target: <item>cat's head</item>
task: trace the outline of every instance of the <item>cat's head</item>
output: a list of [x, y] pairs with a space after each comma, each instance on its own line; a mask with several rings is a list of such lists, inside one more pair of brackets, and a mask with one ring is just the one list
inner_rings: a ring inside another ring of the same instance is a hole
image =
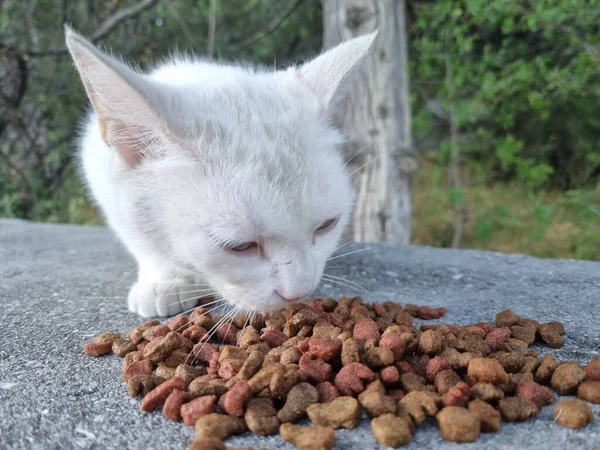
[[270, 310], [309, 296], [319, 284], [327, 260], [336, 249], [351, 212], [353, 200], [350, 180], [340, 153], [341, 135], [332, 125], [332, 112], [342, 97], [343, 88], [351, 72], [366, 57], [376, 33], [347, 41], [302, 66], [280, 71], [258, 72], [234, 66], [226, 67], [191, 61], [170, 63], [149, 74], [140, 73], [102, 52], [68, 29], [67, 43], [95, 110], [101, 137], [119, 156], [116, 180], [120, 194], [119, 203], [124, 213], [135, 218], [131, 233], [141, 236], [149, 251], [185, 271], [198, 272], [228, 301], [247, 310]]

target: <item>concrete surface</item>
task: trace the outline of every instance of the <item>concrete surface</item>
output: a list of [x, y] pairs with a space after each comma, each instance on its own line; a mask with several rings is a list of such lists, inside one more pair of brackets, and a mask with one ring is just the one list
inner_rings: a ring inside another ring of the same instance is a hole
[[[193, 436], [192, 428], [164, 420], [160, 413], [141, 414], [138, 400], [129, 399], [121, 375], [121, 359], [115, 356], [94, 359], [83, 356], [82, 346], [98, 333], [113, 330], [124, 333], [142, 321], [126, 310], [125, 295], [136, 274], [123, 279], [135, 267], [131, 259], [106, 229], [0, 220], [0, 449], [184, 449]], [[599, 350], [600, 263], [546, 260], [476, 251], [454, 251], [420, 247], [383, 247], [332, 260], [330, 273], [348, 278], [362, 285], [372, 299], [448, 306], [447, 322], [465, 323], [492, 319], [497, 311], [510, 306], [518, 313], [544, 321], [559, 320], [565, 322], [567, 334], [566, 347], [554, 353], [559, 357], [586, 362]], [[596, 424], [575, 432], [555, 425], [551, 416], [552, 408], [546, 407], [538, 419], [522, 424], [505, 424], [500, 434], [484, 435], [476, 444], [456, 445], [442, 441], [433, 420], [419, 428], [409, 448], [562, 449], [600, 449], [600, 408], [595, 406]], [[378, 449], [366, 422], [356, 430], [336, 430], [336, 449]], [[262, 439], [244, 435], [227, 441], [230, 445], [292, 449], [277, 437]], [[340, 286], [324, 286], [336, 295], [353, 292]], [[360, 247], [347, 245], [344, 252]]]

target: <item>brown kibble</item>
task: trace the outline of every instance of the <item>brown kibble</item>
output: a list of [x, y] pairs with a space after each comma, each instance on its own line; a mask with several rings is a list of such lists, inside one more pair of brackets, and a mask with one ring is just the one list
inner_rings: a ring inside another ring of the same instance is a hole
[[471, 393], [470, 388], [466, 383], [461, 381], [454, 386], [447, 392], [442, 396], [442, 406], [457, 406], [466, 407], [470, 397]]
[[554, 411], [554, 418], [555, 422], [562, 426], [574, 429], [583, 428], [594, 421], [594, 415], [590, 406], [581, 400], [574, 398], [560, 400], [555, 406]]
[[580, 399], [596, 404], [600, 404], [600, 381], [583, 381], [578, 387], [577, 395]]
[[296, 326], [300, 328], [307, 325], [311, 326], [316, 324], [318, 320], [318, 316], [311, 308], [304, 307], [293, 314], [290, 319], [290, 324]]
[[527, 344], [527, 346], [531, 345], [535, 340], [536, 332], [536, 328], [529, 326], [525, 326], [515, 325], [510, 327], [511, 333], [511, 337], [517, 339], [521, 340]]
[[443, 370], [436, 375], [434, 381], [435, 387], [439, 394], [443, 395], [449, 391], [452, 387], [461, 381], [461, 378], [452, 370]]
[[151, 327], [147, 329], [143, 332], [142, 336], [145, 340], [150, 341], [155, 340], [153, 339], [164, 337], [171, 331], [169, 327], [165, 325], [160, 324]]
[[152, 375], [152, 364], [148, 359], [144, 359], [139, 361], [133, 362], [127, 366], [124, 370], [122, 375], [124, 380], [127, 382], [134, 376], [139, 375]]
[[274, 374], [279, 371], [285, 371], [285, 367], [281, 363], [276, 363], [266, 366], [262, 367], [248, 382], [253, 392], [257, 393], [268, 387]]
[[110, 343], [111, 345], [115, 342], [114, 341], [121, 338], [120, 334], [112, 332], [105, 332], [95, 337], [94, 342], [99, 344]]
[[390, 365], [394, 362], [394, 356], [392, 350], [388, 348], [382, 347], [374, 347], [366, 351], [363, 357], [364, 363], [369, 367], [374, 369]]
[[176, 389], [184, 391], [186, 390], [185, 382], [180, 377], [174, 377], [169, 380], [159, 385], [145, 396], [141, 404], [141, 410], [144, 412], [150, 412], [163, 405], [166, 399], [172, 391]]
[[112, 346], [112, 342], [108, 342], [100, 343], [95, 342], [91, 343], [84, 344], [84, 354], [88, 356], [96, 357], [104, 355], [111, 352]]
[[319, 396], [315, 387], [308, 383], [300, 383], [292, 388], [288, 394], [284, 405], [277, 415], [278, 419], [282, 422], [293, 422], [305, 416], [307, 407], [319, 401]]
[[535, 381], [539, 383], [543, 383], [545, 384], [549, 382], [555, 370], [558, 365], [556, 358], [551, 354], [546, 354], [542, 359], [538, 368], [535, 374]]
[[212, 375], [206, 375], [194, 379], [188, 386], [188, 391], [196, 394], [199, 396], [207, 396], [211, 395], [220, 396], [224, 394], [227, 390], [224, 380], [218, 379], [207, 379], [203, 377], [212, 377]]
[[280, 423], [277, 417], [277, 412], [274, 406], [271, 398], [253, 398], [248, 402], [246, 412], [244, 418], [249, 430], [253, 433], [258, 434], [263, 436], [275, 434], [279, 430]]
[[175, 376], [175, 368], [169, 367], [167, 366], [163, 363], [159, 363], [157, 367], [154, 372], [155, 375], [165, 380], [170, 379]]
[[430, 355], [438, 354], [442, 349], [443, 345], [442, 336], [434, 330], [427, 330], [421, 334], [418, 343], [419, 349], [423, 352]]
[[132, 352], [136, 351], [136, 344], [131, 341], [127, 339], [123, 339], [119, 338], [119, 339], [114, 340], [111, 348], [113, 353], [118, 356], [123, 357]]
[[496, 360], [491, 358], [474, 358], [469, 362], [467, 375], [474, 380], [484, 382], [489, 382], [495, 384], [499, 384], [507, 382], [508, 378], [503, 366]]
[[206, 367], [192, 366], [182, 364], [177, 366], [175, 370], [174, 376], [177, 376], [183, 379], [188, 386], [194, 379], [206, 374]]
[[528, 382], [523, 382], [518, 384], [516, 391], [517, 396], [525, 398], [533, 403], [540, 409], [545, 405], [553, 403], [555, 398], [551, 390], [546, 387], [542, 386], [535, 382], [530, 381]]
[[219, 405], [227, 414], [238, 416], [244, 415], [244, 411], [245, 405], [251, 397], [252, 391], [246, 380], [240, 380], [232, 387], [220, 398]]
[[283, 364], [295, 363], [297, 364], [302, 356], [302, 352], [296, 347], [290, 347], [292, 348], [287, 348], [282, 354], [280, 358], [280, 362]]
[[479, 437], [480, 431], [480, 419], [465, 408], [454, 406], [448, 406], [441, 410], [437, 417], [438, 426], [441, 432], [443, 439], [454, 442], [474, 442]]
[[388, 413], [396, 413], [396, 402], [390, 397], [385, 395], [385, 388], [379, 380], [376, 380], [368, 385], [366, 389], [361, 393], [359, 394], [358, 399], [360, 404], [367, 412], [370, 417], [376, 417]]
[[441, 356], [447, 360], [451, 368], [455, 370], [466, 369], [471, 361], [475, 356], [474, 354], [469, 352], [463, 353], [458, 352], [455, 348], [446, 348], [441, 355]]
[[412, 420], [418, 426], [426, 420], [427, 416], [432, 417], [437, 414], [439, 406], [441, 403], [441, 397], [435, 393], [427, 391], [415, 391], [407, 393], [400, 401], [398, 405], [404, 408]]
[[397, 447], [409, 444], [412, 440], [412, 432], [410, 424], [403, 418], [395, 416], [394, 414], [388, 413], [375, 418], [371, 422], [371, 430], [373, 435], [377, 440], [378, 442], [387, 447]]
[[365, 365], [355, 362], [344, 366], [335, 377], [335, 385], [343, 395], [351, 396], [359, 393], [363, 391], [365, 387], [363, 381], [372, 381], [375, 377], [375, 373]]
[[199, 439], [210, 438], [214, 438], [222, 440], [231, 435], [244, 433], [247, 428], [244, 419], [240, 417], [215, 413], [211, 413], [200, 417], [195, 423], [196, 438]]
[[139, 396], [144, 396], [154, 389], [154, 388], [163, 381], [152, 375], [135, 375], [130, 378], [127, 382], [128, 388], [128, 394], [133, 398]]
[[305, 374], [296, 369], [280, 371], [275, 372], [270, 382], [269, 387], [271, 393], [271, 397], [275, 399], [285, 399], [291, 389], [296, 385], [306, 380]]
[[173, 351], [181, 347], [180, 335], [176, 332], [170, 331], [166, 336], [154, 339], [148, 343], [144, 350], [144, 357], [155, 363], [162, 361], [168, 357]]
[[537, 331], [541, 341], [550, 347], [555, 348], [561, 348], [564, 344], [564, 327], [558, 322], [553, 322], [549, 323], [540, 325]]
[[471, 387], [471, 394], [472, 398], [484, 401], [490, 403], [495, 403], [504, 398], [505, 394], [501, 388], [490, 383], [485, 383], [479, 382]]
[[313, 423], [317, 425], [335, 428], [345, 428], [352, 429], [356, 427], [360, 421], [361, 417], [361, 410], [358, 401], [351, 397], [343, 396], [337, 398], [326, 404], [312, 404], [307, 409], [308, 416]]
[[305, 374], [306, 378], [314, 383], [320, 383], [328, 380], [332, 371], [331, 365], [310, 353], [306, 353], [299, 359], [299, 364], [300, 370]]
[[516, 421], [518, 422], [525, 421], [538, 415], [539, 411], [536, 405], [532, 402], [522, 397], [507, 397], [499, 401], [499, 409], [504, 420], [511, 422], [512, 421]]
[[224, 443], [219, 439], [211, 438], [205, 439], [197, 439], [191, 442], [187, 450], [228, 450]]
[[282, 439], [290, 443], [300, 450], [328, 450], [332, 449], [335, 442], [335, 436], [333, 428], [315, 425], [306, 427], [297, 425], [293, 425], [289, 423], [283, 423], [279, 429]]
[[341, 356], [342, 365], [346, 366], [347, 365], [353, 363], [360, 363], [360, 358], [358, 342], [353, 339], [347, 339], [343, 341]]
[[472, 400], [468, 406], [468, 410], [476, 417], [480, 420], [481, 428], [480, 426], [481, 432], [488, 433], [493, 433], [499, 431], [501, 427], [501, 413], [484, 401], [480, 400]]
[[497, 352], [489, 356], [497, 360], [504, 368], [506, 372], [510, 373], [514, 373], [518, 372], [522, 369], [526, 362], [526, 358], [524, 354], [520, 352]]
[[519, 318], [512, 310], [508, 309], [500, 312], [496, 314], [495, 323], [497, 327], [510, 327], [519, 323]]
[[202, 396], [182, 405], [180, 413], [183, 420], [187, 425], [194, 426], [198, 419], [203, 416], [215, 412], [215, 408], [217, 401], [217, 397], [214, 395], [210, 395], [206, 396]]
[[246, 326], [245, 328], [240, 331], [238, 336], [239, 342], [239, 346], [244, 349], [247, 349], [252, 346], [260, 342], [260, 336], [258, 332], [254, 327], [250, 326]]
[[550, 381], [551, 385], [559, 394], [564, 395], [573, 392], [585, 377], [585, 372], [576, 362], [567, 362], [558, 365], [553, 374]]

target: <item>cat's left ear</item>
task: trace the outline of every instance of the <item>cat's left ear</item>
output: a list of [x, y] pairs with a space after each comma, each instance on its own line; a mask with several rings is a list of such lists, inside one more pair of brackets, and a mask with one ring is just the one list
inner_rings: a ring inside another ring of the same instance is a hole
[[315, 94], [326, 109], [334, 107], [344, 94], [343, 86], [351, 74], [360, 64], [368, 54], [379, 32], [375, 32], [346, 41], [329, 50], [297, 69], [298, 76]]
[[95, 110], [102, 139], [119, 153], [129, 167], [134, 167], [145, 157], [149, 156], [153, 142], [165, 138], [167, 127], [159, 112], [162, 105], [166, 103], [160, 96], [161, 92], [152, 85], [150, 80], [113, 57], [101, 51], [92, 44], [67, 27], [65, 31], [67, 45], [80, 75], [90, 100]]

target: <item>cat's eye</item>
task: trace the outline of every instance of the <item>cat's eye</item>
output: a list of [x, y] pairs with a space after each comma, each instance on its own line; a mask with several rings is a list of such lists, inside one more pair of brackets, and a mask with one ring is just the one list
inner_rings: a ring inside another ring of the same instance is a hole
[[246, 242], [235, 246], [229, 247], [228, 246], [228, 250], [235, 252], [244, 252], [258, 247], [258, 244], [255, 242]]
[[322, 232], [327, 230], [331, 228], [337, 223], [338, 219], [339, 218], [332, 218], [322, 223], [316, 230], [316, 232]]

